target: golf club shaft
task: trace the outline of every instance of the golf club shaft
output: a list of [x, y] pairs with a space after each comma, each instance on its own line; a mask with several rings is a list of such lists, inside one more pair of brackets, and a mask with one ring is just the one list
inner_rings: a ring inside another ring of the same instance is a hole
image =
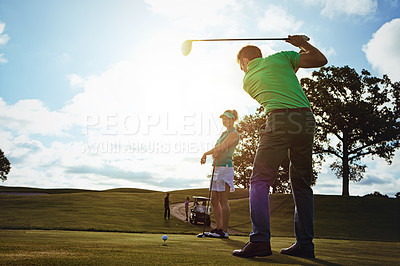
[[205, 214], [204, 219], [203, 234], [202, 232], [203, 236], [204, 236], [206, 224], [206, 220], [209, 208], [209, 206], [211, 194], [212, 187], [214, 174], [215, 172], [215, 165], [213, 165], [213, 169], [210, 182], [210, 185], [208, 197], [206, 213]]
[[[186, 40], [184, 41], [181, 47], [181, 51], [184, 56], [187, 56], [190, 52], [192, 48], [192, 43], [195, 42], [214, 42], [235, 41], [283, 41], [281, 40], [287, 41], [289, 40], [288, 36], [287, 38], [236, 38], [216, 39], [206, 39]], [[309, 41], [311, 39], [305, 35], [300, 35], [305, 41]]]
[[189, 40], [193, 42], [196, 41], [255, 41], [272, 40], [287, 40], [290, 38], [243, 38], [239, 39], [207, 39], [191, 40]]

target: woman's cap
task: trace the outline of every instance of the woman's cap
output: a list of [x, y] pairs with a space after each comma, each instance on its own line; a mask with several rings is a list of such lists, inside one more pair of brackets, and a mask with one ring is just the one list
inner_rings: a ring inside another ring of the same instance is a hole
[[228, 118], [235, 119], [235, 116], [229, 112], [225, 111], [220, 117], [221, 119], [223, 116], [227, 116]]

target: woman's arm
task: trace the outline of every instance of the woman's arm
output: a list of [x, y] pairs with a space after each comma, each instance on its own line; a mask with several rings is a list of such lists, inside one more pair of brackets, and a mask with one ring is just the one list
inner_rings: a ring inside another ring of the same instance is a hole
[[213, 154], [214, 150], [214, 148], [204, 153], [202, 157], [200, 162], [201, 164], [205, 164], [206, 162], [206, 156], [209, 155]]
[[228, 136], [221, 144], [217, 145], [212, 149], [204, 153], [201, 159], [201, 164], [203, 164], [207, 161], [206, 160], [207, 155], [213, 155], [214, 158], [217, 158], [220, 153], [228, 148], [233, 144], [239, 140], [239, 134], [236, 132], [231, 132]]
[[221, 144], [215, 146], [213, 150], [213, 157], [216, 158], [217, 158], [219, 154], [227, 149], [239, 140], [239, 135], [236, 131], [232, 131], [227, 137]]

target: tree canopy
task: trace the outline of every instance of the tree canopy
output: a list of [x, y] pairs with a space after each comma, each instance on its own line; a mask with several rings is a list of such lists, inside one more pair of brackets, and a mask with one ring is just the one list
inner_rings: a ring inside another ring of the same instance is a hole
[[9, 160], [5, 157], [4, 153], [0, 148], [0, 178], [3, 182], [7, 180], [7, 176], [10, 171], [11, 168]]
[[385, 159], [390, 165], [395, 151], [400, 145], [400, 86], [399, 82], [392, 83], [385, 74], [382, 78], [372, 77], [368, 71], [364, 70], [359, 74], [353, 69], [347, 66], [341, 67], [328, 66], [312, 72], [312, 78], [302, 78], [301, 84], [310, 102], [316, 118], [317, 126], [315, 145], [315, 151], [320, 154], [332, 155], [338, 159], [329, 166], [339, 178], [343, 178], [343, 184], [342, 195], [349, 196], [349, 180], [359, 181], [363, 178], [366, 167], [360, 160], [366, 156], [375, 156]]

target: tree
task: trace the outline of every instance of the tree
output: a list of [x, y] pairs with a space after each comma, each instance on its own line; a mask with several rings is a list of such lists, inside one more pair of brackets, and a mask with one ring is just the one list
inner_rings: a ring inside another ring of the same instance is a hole
[[390, 198], [386, 195], [384, 195], [377, 191], [373, 192], [375, 193], [371, 193], [364, 196], [365, 197], [379, 197]]
[[252, 172], [252, 166], [254, 159], [257, 146], [258, 148], [259, 128], [265, 123], [265, 119], [262, 115], [264, 109], [261, 106], [254, 115], [247, 115], [237, 124], [236, 129], [240, 135], [240, 141], [233, 156], [234, 167], [235, 177], [235, 185], [241, 186], [247, 189], [249, 188], [249, 178]]
[[399, 147], [400, 127], [400, 86], [399, 82], [392, 83], [385, 74], [382, 78], [372, 77], [368, 71], [362, 69], [361, 76], [353, 69], [347, 66], [341, 67], [329, 66], [312, 73], [312, 78], [302, 78], [301, 84], [311, 104], [317, 122], [316, 143], [315, 152], [324, 155], [333, 155], [338, 160], [329, 166], [335, 172], [338, 177], [343, 179], [342, 196], [349, 196], [349, 180], [360, 181], [363, 177], [366, 167], [360, 160], [366, 156], [379, 157], [385, 159], [390, 165], [395, 151]]
[[[235, 185], [248, 189], [249, 187], [249, 179], [252, 173], [254, 159], [259, 142], [259, 129], [266, 121], [265, 113], [263, 107], [259, 107], [255, 114], [247, 115], [237, 124], [236, 128], [240, 136], [240, 141], [233, 156], [235, 175]], [[289, 178], [289, 157], [285, 157], [282, 162], [278, 172], [276, 180], [272, 187], [272, 193], [291, 193], [291, 188]], [[312, 181], [313, 186], [317, 177], [317, 173], [314, 169], [314, 175]]]
[[7, 176], [11, 168], [10, 163], [6, 157], [5, 156], [2, 150], [0, 148], [0, 178], [3, 182], [7, 180]]

